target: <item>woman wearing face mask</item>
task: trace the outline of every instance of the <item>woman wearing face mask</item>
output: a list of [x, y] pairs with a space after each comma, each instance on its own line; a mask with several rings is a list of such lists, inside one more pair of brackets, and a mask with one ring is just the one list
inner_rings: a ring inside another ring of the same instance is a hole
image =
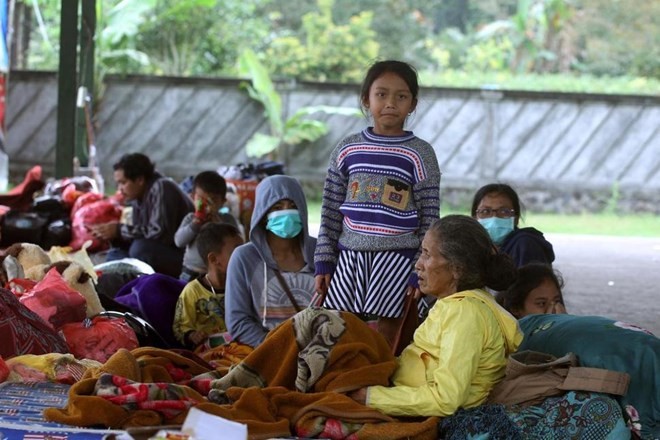
[[518, 195], [512, 187], [506, 184], [496, 183], [483, 186], [476, 193], [472, 201], [471, 216], [480, 222], [488, 232], [495, 245], [504, 253], [510, 255], [517, 267], [533, 262], [551, 264], [555, 258], [552, 245], [544, 238], [543, 233], [532, 227], [519, 228], [518, 224], [521, 217], [521, 205]]
[[229, 332], [234, 340], [255, 347], [259, 345], [271, 329], [309, 305], [315, 291], [314, 268], [314, 254], [316, 239], [309, 236], [307, 204], [302, 188], [296, 179], [281, 174], [265, 178], [257, 187], [248, 242], [236, 248], [230, 259], [227, 272], [225, 300], [225, 320]]

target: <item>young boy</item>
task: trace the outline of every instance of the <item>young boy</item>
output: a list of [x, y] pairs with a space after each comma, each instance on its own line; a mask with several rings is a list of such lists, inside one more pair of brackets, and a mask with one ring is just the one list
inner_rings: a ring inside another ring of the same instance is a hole
[[222, 214], [218, 211], [226, 201], [227, 184], [224, 178], [215, 171], [203, 171], [196, 175], [193, 181], [192, 197], [195, 210], [184, 217], [174, 237], [175, 244], [180, 248], [185, 247], [182, 270], [179, 279], [188, 282], [207, 272], [206, 266], [197, 249], [197, 236], [202, 226], [207, 223], [228, 223], [238, 228], [237, 220], [230, 214]]
[[198, 236], [198, 250], [206, 265], [205, 275], [200, 275], [185, 286], [177, 302], [173, 328], [174, 336], [187, 348], [194, 349], [202, 343], [212, 334], [226, 332], [224, 318], [225, 311], [224, 300], [226, 272], [229, 259], [234, 249], [244, 242], [239, 230], [235, 226], [224, 223], [207, 223], [201, 229]]

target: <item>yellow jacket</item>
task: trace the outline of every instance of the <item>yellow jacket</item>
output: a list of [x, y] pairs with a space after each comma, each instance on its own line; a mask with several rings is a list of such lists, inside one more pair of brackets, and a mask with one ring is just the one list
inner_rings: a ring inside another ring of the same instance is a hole
[[367, 389], [367, 405], [392, 416], [447, 416], [453, 414], [457, 409], [477, 406], [485, 401], [492, 387], [503, 378], [507, 356], [516, 350], [522, 341], [523, 336], [516, 319], [496, 303], [492, 295], [481, 289], [460, 292], [437, 301], [426, 319], [415, 332], [413, 341], [401, 354], [398, 360], [398, 367], [394, 374], [392, 387], [374, 386]]

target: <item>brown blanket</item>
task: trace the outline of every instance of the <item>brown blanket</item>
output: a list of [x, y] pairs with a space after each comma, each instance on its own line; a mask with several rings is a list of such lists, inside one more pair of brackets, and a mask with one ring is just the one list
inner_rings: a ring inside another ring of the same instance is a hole
[[[212, 382], [212, 401], [192, 390], [186, 395], [199, 401], [199, 409], [228, 419], [247, 424], [250, 440], [319, 433], [318, 425], [329, 419], [336, 419], [353, 429], [355, 439], [437, 438], [437, 418], [430, 418], [420, 422], [397, 420], [357, 403], [342, 393], [370, 385], [386, 385], [396, 366], [387, 342], [353, 315], [319, 309], [306, 309], [271, 332], [262, 345], [248, 355], [244, 361], [220, 379]], [[117, 353], [100, 368], [91, 372], [71, 388], [67, 407], [63, 409], [50, 408], [43, 413], [48, 420], [81, 426], [104, 425], [112, 428], [183, 423], [186, 412], [168, 421], [154, 411], [137, 410], [129, 411], [93, 394], [97, 379], [103, 373], [120, 375], [137, 382], [174, 382], [170, 373], [172, 364], [195, 376], [208, 371], [193, 361], [165, 350], [143, 348], [129, 352], [124, 350]]]

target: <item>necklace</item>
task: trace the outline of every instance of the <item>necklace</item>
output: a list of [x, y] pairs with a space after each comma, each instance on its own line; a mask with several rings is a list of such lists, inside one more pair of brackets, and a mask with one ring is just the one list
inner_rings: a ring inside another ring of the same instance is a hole
[[216, 292], [213, 285], [210, 280], [207, 273], [206, 275], [205, 273], [205, 278], [210, 287], [213, 294], [216, 295]]

